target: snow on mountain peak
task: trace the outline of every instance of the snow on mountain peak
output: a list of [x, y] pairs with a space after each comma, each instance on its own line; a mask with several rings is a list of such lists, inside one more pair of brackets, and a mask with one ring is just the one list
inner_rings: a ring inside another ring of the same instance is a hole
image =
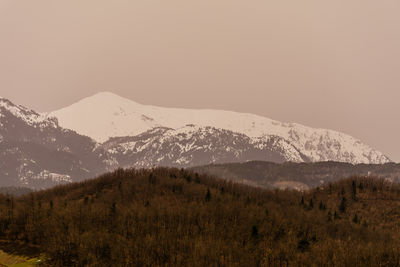
[[83, 99], [80, 101], [85, 101], [102, 102], [110, 104], [116, 104], [131, 103], [129, 104], [135, 103], [135, 102], [131, 100], [120, 96], [114, 93], [106, 91], [104, 91], [95, 94], [89, 97]]
[[54, 124], [55, 122], [54, 120], [50, 120], [45, 117], [45, 116], [38, 113], [32, 110], [20, 105], [16, 105], [7, 99], [5, 98], [0, 98], [0, 118], [4, 116], [1, 111], [3, 109], [7, 111], [13, 115], [14, 116], [24, 121], [29, 125], [42, 124], [44, 123], [49, 124]]
[[160, 126], [152, 117], [143, 113], [146, 106], [137, 103], [133, 101], [108, 92], [102, 92], [89, 97], [85, 98], [67, 107], [54, 112], [49, 113], [48, 116], [53, 116], [58, 118], [60, 125], [65, 128], [73, 129], [79, 133], [93, 138], [99, 142], [103, 142], [111, 137], [126, 136], [132, 136], [147, 131], [148, 129]]
[[315, 129], [295, 123], [284, 123], [260, 116], [252, 114], [229, 111], [203, 109], [199, 110], [191, 109], [166, 108], [140, 104], [109, 92], [102, 92], [82, 100], [68, 107], [50, 113], [49, 116], [54, 116], [58, 119], [61, 126], [91, 137], [99, 142], [104, 142], [112, 137], [135, 136], [156, 127], [163, 127], [188, 131], [187, 125], [208, 126], [244, 134], [252, 138], [256, 138], [272, 136], [278, 136], [288, 141], [313, 161], [326, 161], [330, 160], [357, 163], [384, 163], [390, 161], [386, 156], [351, 136], [331, 130], [321, 129]]
[[[278, 130], [278, 128], [270, 126], [280, 126], [282, 123], [265, 118], [256, 115], [240, 113], [230, 111], [208, 110], [179, 109], [175, 108], [166, 108], [140, 104], [112, 93], [107, 92], [103, 92], [83, 99], [76, 103], [60, 110], [49, 113], [49, 116], [54, 116], [58, 118], [61, 126], [73, 129], [82, 134], [92, 137], [99, 142], [103, 142], [107, 140], [111, 137], [122, 136], [134, 136], [155, 127], [179, 128], [189, 124], [218, 127], [240, 132], [244, 132], [249, 135], [255, 137], [262, 135], [265, 131], [260, 131], [259, 126], [264, 126]], [[251, 125], [248, 123], [254, 121]]]

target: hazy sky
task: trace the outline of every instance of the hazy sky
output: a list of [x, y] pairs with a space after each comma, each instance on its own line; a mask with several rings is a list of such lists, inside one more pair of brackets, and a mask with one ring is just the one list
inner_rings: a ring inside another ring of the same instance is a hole
[[201, 0], [195, 1], [179, 0], [106, 0], [47, 1], [37, 0], [0, 0], [0, 95], [39, 111], [48, 111], [60, 108], [99, 91], [111, 91], [141, 103], [173, 107], [213, 108], [255, 113], [283, 121], [298, 122], [311, 126], [339, 130], [359, 138], [385, 153], [396, 161], [400, 161], [400, 15], [400, 0], [338, 0], [332, 1], [310, 0], [297, 1], [279, 0], [272, 1], [264, 0]]

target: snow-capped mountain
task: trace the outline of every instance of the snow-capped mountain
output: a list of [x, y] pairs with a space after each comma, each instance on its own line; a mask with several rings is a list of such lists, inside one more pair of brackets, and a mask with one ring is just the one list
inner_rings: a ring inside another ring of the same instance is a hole
[[135, 136], [119, 137], [112, 138], [101, 144], [86, 136], [80, 135], [74, 131], [60, 127], [56, 118], [43, 115], [22, 106], [16, 105], [6, 99], [0, 98], [0, 186], [22, 186], [36, 189], [50, 187], [58, 184], [78, 181], [92, 177], [119, 167], [151, 167], [159, 165], [165, 166], [186, 167], [202, 164], [216, 163], [237, 162], [252, 160], [265, 160], [277, 162], [292, 161], [307, 161], [307, 157], [285, 140], [277, 136], [267, 136], [259, 138], [251, 138], [246, 135], [218, 128], [201, 126], [189, 125], [176, 129], [161, 127], [155, 127], [145, 132]]
[[251, 160], [263, 160], [275, 162], [284, 162], [288, 161], [301, 162], [307, 160], [307, 157], [303, 155], [294, 147], [285, 140], [276, 136], [272, 136], [255, 139], [242, 134], [223, 129], [219, 129], [212, 127], [201, 127], [193, 125], [188, 125], [180, 129], [162, 128], [154, 128], [144, 133], [131, 137], [118, 137], [110, 139], [102, 145], [103, 149], [110, 153], [122, 167], [151, 167], [159, 165], [163, 166], [186, 167], [214, 163], [243, 162]]
[[63, 183], [78, 181], [92, 177], [119, 167], [145, 167], [162, 166], [189, 167], [213, 163], [244, 162], [253, 160], [279, 162], [296, 162], [337, 161], [353, 163], [385, 163], [390, 161], [386, 156], [350, 136], [334, 131], [311, 128], [297, 124], [287, 124], [254, 115], [226, 111], [173, 109], [142, 105], [109, 93], [100, 93], [59, 111], [48, 114], [42, 114], [15, 104], [5, 98], [0, 98], [0, 186], [23, 186], [33, 188], [44, 188]]
[[[198, 137], [208, 127], [212, 127], [216, 131], [225, 130], [235, 134], [239, 134], [249, 139], [245, 142], [253, 144], [279, 137], [282, 146], [287, 148], [284, 158], [293, 161], [333, 161], [355, 163], [383, 163], [390, 162], [389, 158], [357, 139], [345, 134], [335, 131], [323, 129], [316, 129], [293, 123], [284, 123], [260, 116], [251, 114], [217, 110], [200, 110], [167, 108], [143, 105], [108, 92], [103, 92], [84, 99], [68, 107], [46, 114], [49, 118], [56, 117], [62, 127], [74, 130], [79, 133], [91, 137], [101, 144], [110, 138], [121, 137], [133, 137], [140, 138], [140, 134], [148, 132], [155, 128], [171, 128], [156, 141], [174, 140], [180, 142], [179, 138], [181, 129], [185, 129], [185, 125], [195, 125]], [[124, 146], [131, 148], [136, 146], [124, 141], [112, 149], [129, 154], [132, 150], [123, 151]], [[210, 139], [203, 142], [214, 145], [213, 141]], [[184, 162], [191, 159], [186, 156], [180, 160]], [[137, 140], [134, 138], [123, 138], [120, 140]], [[229, 145], [225, 143], [220, 147]], [[184, 153], [184, 150], [178, 152]]]
[[62, 183], [70, 182], [92, 177], [101, 173], [107, 171], [107, 163], [109, 159], [107, 155], [97, 148], [97, 144], [91, 138], [79, 135], [73, 131], [61, 128], [55, 118], [48, 118], [22, 106], [16, 105], [4, 98], [0, 98], [0, 186], [21, 186], [35, 188], [43, 188]]

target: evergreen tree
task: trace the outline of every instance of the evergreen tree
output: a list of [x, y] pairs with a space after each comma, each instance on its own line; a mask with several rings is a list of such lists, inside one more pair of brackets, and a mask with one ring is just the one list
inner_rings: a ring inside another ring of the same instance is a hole
[[259, 235], [258, 229], [256, 225], [254, 225], [252, 226], [251, 235], [252, 239], [257, 240]]
[[357, 224], [359, 223], [359, 219], [357, 215], [358, 214], [355, 214], [352, 221]]
[[309, 202], [309, 209], [313, 209], [314, 205], [313, 203], [313, 199], [311, 198]]
[[345, 188], [343, 186], [341, 190], [341, 195], [344, 196], [345, 194]]
[[346, 211], [347, 201], [345, 197], [343, 197], [341, 202], [339, 206], [339, 210], [343, 213], [347, 212]]
[[334, 216], [335, 221], [336, 220], [340, 219], [340, 217], [336, 210], [335, 209]]
[[364, 183], [360, 182], [358, 187], [361, 192], [364, 188], [363, 184]]
[[154, 173], [150, 173], [148, 177], [149, 184], [155, 185], [157, 181], [156, 175], [155, 177], [153, 174]]
[[357, 190], [356, 182], [353, 180], [352, 183], [352, 199], [355, 200], [356, 200]]
[[205, 197], [205, 201], [208, 202], [211, 200], [211, 193], [209, 188], [208, 187], [207, 192]]

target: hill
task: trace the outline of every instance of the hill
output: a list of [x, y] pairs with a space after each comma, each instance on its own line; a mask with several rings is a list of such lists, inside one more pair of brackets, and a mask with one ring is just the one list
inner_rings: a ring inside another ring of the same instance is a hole
[[56, 266], [264, 266], [289, 266], [293, 265], [308, 266], [397, 266], [400, 262], [400, 231], [398, 222], [400, 215], [400, 186], [380, 179], [355, 177], [318, 188], [303, 194], [295, 191], [270, 191], [233, 183], [184, 170], [158, 168], [151, 170], [118, 170], [93, 180], [71, 184], [17, 198], [0, 197], [0, 238], [9, 242], [23, 243], [37, 247], [45, 256], [45, 264]]
[[283, 189], [287, 188], [299, 190], [305, 190], [316, 187], [345, 178], [352, 176], [366, 176], [377, 177], [387, 179], [392, 182], [400, 182], [400, 164], [391, 163], [383, 164], [354, 164], [335, 162], [298, 163], [288, 162], [280, 164], [271, 162], [257, 161], [241, 163], [214, 164], [190, 168], [194, 171], [211, 175], [236, 182], [264, 188], [278, 188]]

